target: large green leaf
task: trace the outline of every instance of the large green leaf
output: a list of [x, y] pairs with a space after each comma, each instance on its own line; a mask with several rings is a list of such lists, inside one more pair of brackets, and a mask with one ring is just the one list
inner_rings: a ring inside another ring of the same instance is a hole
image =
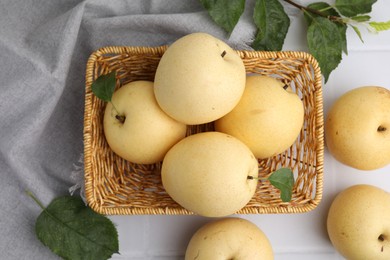
[[290, 20], [288, 16], [285, 12], [283, 7], [278, 0], [257, 0], [255, 4], [254, 12], [253, 16], [254, 22], [258, 30], [255, 38], [252, 44], [252, 47], [257, 50], [278, 51], [282, 49], [287, 32], [290, 24]]
[[48, 207], [44, 208], [42, 212], [37, 219], [35, 227], [37, 236], [42, 243], [47, 246], [56, 254], [65, 259], [78, 260], [76, 259], [84, 260], [89, 259], [94, 260], [105, 259], [109, 259], [113, 254], [118, 252], [118, 235], [115, 227], [109, 219], [96, 213], [86, 206], [80, 197], [64, 196], [53, 200]]
[[231, 33], [236, 25], [245, 8], [245, 0], [199, 0], [203, 6], [208, 12], [211, 17], [214, 21], [217, 24], [229, 33]]
[[308, 28], [307, 33], [307, 40], [310, 53], [316, 58], [318, 62], [325, 79], [325, 83], [327, 81], [331, 72], [337, 67], [340, 62], [342, 58], [342, 50], [343, 46], [341, 38], [339, 33], [334, 33], [338, 31], [337, 25], [326, 18], [320, 17], [315, 17], [312, 22]]
[[360, 14], [363, 14], [370, 13], [372, 9], [372, 5], [378, 0], [336, 0], [335, 5], [336, 9], [343, 15], [347, 17], [354, 17]]
[[[317, 2], [315, 3], [309, 4], [307, 7], [321, 12], [322, 13], [327, 16], [335, 17], [339, 17], [341, 18], [339, 13], [332, 7], [327, 3], [323, 2]], [[346, 30], [347, 32], [347, 26], [345, 23], [334, 21], [334, 22], [337, 26], [339, 34], [341, 39], [342, 49], [345, 54], [348, 54], [347, 43]], [[311, 13], [305, 12], [304, 11], [304, 16], [308, 26], [312, 23], [312, 19], [315, 17], [319, 17], [319, 15]]]

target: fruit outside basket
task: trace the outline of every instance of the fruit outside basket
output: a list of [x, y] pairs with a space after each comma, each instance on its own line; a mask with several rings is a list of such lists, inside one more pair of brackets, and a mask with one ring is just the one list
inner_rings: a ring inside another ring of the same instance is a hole
[[[148, 80], [153, 81], [157, 65], [167, 46], [159, 47], [104, 47], [92, 53], [88, 61], [86, 71], [86, 83], [84, 129], [84, 149], [85, 191], [88, 204], [92, 209], [101, 214], [114, 215], [158, 214], [167, 215], [187, 215], [195, 213], [185, 209], [172, 200], [163, 188], [160, 176], [161, 163], [150, 165], [139, 165], [124, 160], [115, 154], [109, 147], [105, 139], [102, 122], [106, 103], [94, 96], [91, 90], [91, 84], [99, 76], [117, 70], [117, 88], [126, 83], [137, 80]], [[299, 136], [294, 144], [282, 154], [263, 160], [259, 160], [259, 176], [267, 177], [274, 171], [281, 167], [289, 167], [293, 169], [296, 182], [293, 191], [292, 200], [288, 202], [281, 202], [279, 191], [267, 181], [260, 181], [253, 197], [247, 205], [236, 214], [257, 214], [272, 213], [276, 214], [291, 213], [302, 213], [314, 209], [321, 202], [323, 187], [323, 170], [324, 146], [322, 84], [322, 76], [317, 62], [310, 54], [303, 52], [286, 51], [276, 52], [254, 51], [237, 51], [244, 63], [248, 74], [270, 75], [279, 79], [292, 88], [301, 98], [305, 107], [304, 124]], [[213, 123], [201, 125], [189, 126], [187, 135], [207, 131], [213, 131]]]

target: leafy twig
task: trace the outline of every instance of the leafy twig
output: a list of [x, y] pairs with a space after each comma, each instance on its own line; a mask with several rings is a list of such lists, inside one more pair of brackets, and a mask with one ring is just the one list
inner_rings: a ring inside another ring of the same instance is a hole
[[[331, 72], [336, 69], [342, 58], [342, 53], [348, 54], [347, 47], [346, 31], [348, 26], [352, 28], [363, 42], [362, 36], [357, 25], [365, 26], [370, 32], [377, 32], [386, 30], [390, 30], [390, 21], [384, 22], [378, 22], [370, 21], [371, 17], [367, 14], [372, 11], [372, 5], [378, 0], [335, 0], [335, 4], [332, 6], [324, 2], [317, 2], [304, 6], [292, 0], [256, 0], [253, 15], [253, 21], [257, 28], [256, 36], [251, 46], [256, 50], [280, 51], [282, 49], [287, 32], [291, 23], [280, 2], [282, 1], [295, 7], [302, 11], [306, 19], [308, 25], [307, 32], [307, 40], [310, 53], [316, 58], [318, 62], [326, 83]], [[200, 0], [203, 5], [207, 10], [212, 19], [229, 33], [231, 33], [239, 19], [236, 18], [244, 12], [241, 6], [245, 4], [245, 0], [234, 0], [234, 7], [240, 6], [241, 8], [219, 8], [223, 5], [230, 6], [230, 0]], [[234, 22], [230, 17], [235, 17]]]

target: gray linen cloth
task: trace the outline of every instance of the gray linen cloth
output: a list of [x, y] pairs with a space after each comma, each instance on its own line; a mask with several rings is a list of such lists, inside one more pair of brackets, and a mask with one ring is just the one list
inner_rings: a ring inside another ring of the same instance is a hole
[[256, 32], [251, 20], [252, 1], [247, 1], [246, 15], [241, 18], [233, 33], [229, 36], [213, 22], [197, 0], [184, 1], [180, 0], [141, 0], [133, 1], [117, 0], [105, 1], [55, 0], [51, 1], [37, 0], [1, 0], [0, 5], [0, 175], [0, 205], [0, 259], [54, 259], [58, 258], [39, 242], [35, 236], [34, 223], [41, 210], [25, 192], [27, 189], [33, 193], [46, 205], [55, 197], [69, 193], [69, 188], [76, 183], [71, 177], [71, 173], [78, 164], [83, 151], [83, 123], [85, 70], [88, 57], [96, 49], [106, 46], [155, 46], [169, 44], [180, 37], [193, 32], [207, 32], [228, 42], [233, 48], [245, 49]]

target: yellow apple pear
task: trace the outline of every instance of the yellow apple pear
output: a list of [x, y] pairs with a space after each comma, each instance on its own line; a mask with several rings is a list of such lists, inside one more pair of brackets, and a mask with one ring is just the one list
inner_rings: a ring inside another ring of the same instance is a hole
[[349, 187], [339, 193], [333, 201], [329, 210], [327, 220], [327, 230], [331, 241], [337, 251], [347, 259], [352, 260], [365, 260], [369, 259], [382, 260], [386, 260], [390, 259], [390, 194], [382, 189], [371, 185], [362, 184]]
[[325, 123], [325, 138], [328, 149], [335, 159], [348, 166], [362, 170], [372, 170], [384, 167], [390, 163], [390, 90], [382, 87], [374, 86], [366, 86], [353, 89], [345, 93], [340, 97], [336, 101], [329, 110]]
[[[179, 204], [183, 207], [200, 215], [210, 217], [221, 217], [233, 214], [243, 208], [250, 200], [253, 196], [257, 186], [258, 166], [258, 162], [247, 146], [237, 139], [227, 134], [216, 132], [204, 132], [189, 136], [183, 139], [169, 150], [163, 161], [161, 173], [162, 179], [162, 183], [167, 193]], [[248, 176], [254, 177], [249, 179]]]
[[185, 260], [191, 260], [195, 259], [200, 260], [225, 260], [229, 259], [250, 260], [262, 259], [263, 260], [270, 260], [274, 259], [272, 246], [264, 232], [253, 223], [248, 220], [240, 218], [225, 218], [213, 221], [206, 224], [196, 231], [192, 237], [187, 247], [185, 255]]
[[115, 91], [112, 97], [112, 101], [108, 103], [105, 110], [103, 124], [105, 137], [111, 149], [119, 156], [133, 163], [146, 164], [150, 164], [162, 161], [166, 153], [172, 146], [186, 136], [186, 125], [171, 118], [162, 111], [155, 100], [153, 89], [153, 82], [147, 81], [135, 81], [127, 84]]
[[204, 33], [192, 33], [181, 38], [170, 45], [162, 57], [158, 65], [155, 76], [155, 87], [154, 89], [157, 101], [163, 111], [178, 121], [191, 125], [207, 123], [216, 120], [232, 110], [240, 99], [244, 91], [246, 74], [244, 63], [237, 53], [223, 41], [211, 35]]
[[267, 158], [283, 152], [291, 146], [297, 138], [302, 128], [304, 119], [304, 109], [303, 104], [298, 95], [289, 88], [284, 89], [284, 85], [281, 81], [269, 76], [264, 76], [256, 75], [247, 77], [245, 90], [243, 95], [237, 106], [229, 113], [215, 122], [215, 130], [226, 133], [236, 137], [247, 145], [257, 158]]

